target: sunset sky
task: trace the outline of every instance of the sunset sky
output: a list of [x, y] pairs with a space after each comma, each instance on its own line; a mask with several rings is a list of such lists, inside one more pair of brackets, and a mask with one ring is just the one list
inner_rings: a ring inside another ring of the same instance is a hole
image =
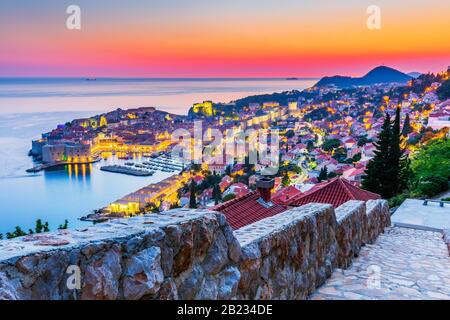
[[[38, 1], [20, 0], [0, 0], [0, 76], [30, 76], [161, 77], [315, 77], [334, 74], [361, 75], [373, 67], [383, 64], [408, 72], [442, 71], [450, 64], [450, 1], [446, 0], [252, 0], [126, 0], [42, 0]], [[81, 7], [81, 31], [66, 29], [66, 8], [73, 3]], [[382, 30], [370, 30], [366, 28], [367, 7], [373, 3], [381, 7]]]

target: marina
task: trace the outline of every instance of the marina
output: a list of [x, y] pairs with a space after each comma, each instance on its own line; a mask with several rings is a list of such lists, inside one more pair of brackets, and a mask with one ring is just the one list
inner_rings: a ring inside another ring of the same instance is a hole
[[[183, 163], [179, 161], [171, 159], [166, 156], [160, 156], [160, 157], [145, 161], [141, 162], [136, 162], [128, 161], [124, 163], [124, 165], [105, 166], [101, 167], [101, 170], [110, 172], [133, 175], [136, 176], [149, 176], [154, 175], [155, 171], [159, 171], [167, 173], [181, 173], [185, 167]], [[127, 160], [134, 158], [131, 156], [126, 156]], [[123, 157], [119, 159], [123, 159]]]
[[99, 170], [110, 172], [125, 174], [136, 176], [151, 176], [155, 173], [152, 171], [142, 170], [125, 166], [115, 165], [111, 165], [113, 166], [102, 166]]

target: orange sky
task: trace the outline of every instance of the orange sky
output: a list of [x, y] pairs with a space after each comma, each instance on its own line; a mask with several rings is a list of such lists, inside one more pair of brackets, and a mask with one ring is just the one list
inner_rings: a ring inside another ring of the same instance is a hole
[[[225, 3], [210, 1], [169, 0], [165, 2], [131, 0], [126, 2], [100, 0], [95, 2], [84, 0], [77, 1], [82, 10], [82, 28], [79, 32], [65, 29], [66, 9], [69, 2], [44, 0], [39, 6], [24, 0], [2, 0], [0, 15], [0, 36], [2, 43], [0, 54], [0, 76], [124, 76], [147, 77], [187, 77], [318, 76], [336, 74], [359, 75], [380, 64], [396, 67], [404, 71], [439, 71], [450, 65], [450, 1], [435, 0], [357, 1], [306, 0], [302, 1], [249, 0], [245, 1], [230, 0]], [[366, 26], [367, 6], [376, 2], [381, 8], [381, 30], [368, 30]]]

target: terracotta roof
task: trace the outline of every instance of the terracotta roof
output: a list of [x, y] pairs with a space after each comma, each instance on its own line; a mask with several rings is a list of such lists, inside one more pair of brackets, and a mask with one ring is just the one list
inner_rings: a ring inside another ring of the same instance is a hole
[[283, 188], [278, 191], [272, 196], [272, 200], [276, 203], [283, 205], [287, 205], [289, 203], [291, 199], [303, 193], [294, 186], [289, 186], [284, 188]]
[[330, 204], [335, 208], [350, 200], [358, 200], [365, 201], [373, 199], [380, 199], [381, 197], [377, 194], [358, 188], [345, 179], [338, 177], [330, 181], [315, 186], [310, 190], [305, 193], [294, 198], [290, 203], [291, 206], [300, 206], [309, 203], [325, 203]]
[[212, 210], [218, 211], [224, 214], [228, 222], [231, 226], [235, 230], [260, 220], [280, 213], [286, 210], [286, 207], [278, 204], [273, 203], [273, 205], [269, 207], [263, 205], [257, 200], [260, 199], [260, 195], [258, 191], [254, 191], [242, 196], [213, 207]]

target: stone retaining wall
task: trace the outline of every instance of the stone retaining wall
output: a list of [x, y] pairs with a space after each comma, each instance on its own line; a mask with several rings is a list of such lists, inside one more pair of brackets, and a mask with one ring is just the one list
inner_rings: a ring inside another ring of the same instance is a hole
[[243, 299], [304, 299], [317, 287], [324, 283], [331, 274], [336, 265], [337, 245], [335, 232], [336, 228], [336, 221], [333, 208], [329, 205], [317, 204], [309, 204], [260, 221], [235, 231], [235, 235], [241, 244], [242, 252], [240, 263], [241, 278], [239, 284], [238, 298]]
[[444, 229], [443, 232], [443, 238], [444, 242], [447, 246], [449, 254], [450, 257], [450, 229]]
[[[366, 204], [356, 201], [348, 202], [335, 211], [330, 205], [312, 204], [295, 208], [245, 227], [234, 232], [221, 213], [203, 210], [176, 209], [164, 213], [111, 221], [88, 228], [28, 236], [11, 240], [0, 241], [0, 299], [230, 299], [304, 299], [326, 280], [336, 267], [345, 267], [349, 265], [353, 256], [357, 255], [362, 243], [371, 243], [390, 221], [387, 203], [381, 200], [375, 200]], [[81, 286], [76, 290], [78, 278]]]
[[337, 264], [339, 268], [345, 268], [349, 267], [354, 257], [358, 256], [367, 234], [368, 226], [368, 222], [365, 203], [361, 201], [349, 201], [336, 209], [336, 217], [338, 226], [336, 235], [338, 246]]

